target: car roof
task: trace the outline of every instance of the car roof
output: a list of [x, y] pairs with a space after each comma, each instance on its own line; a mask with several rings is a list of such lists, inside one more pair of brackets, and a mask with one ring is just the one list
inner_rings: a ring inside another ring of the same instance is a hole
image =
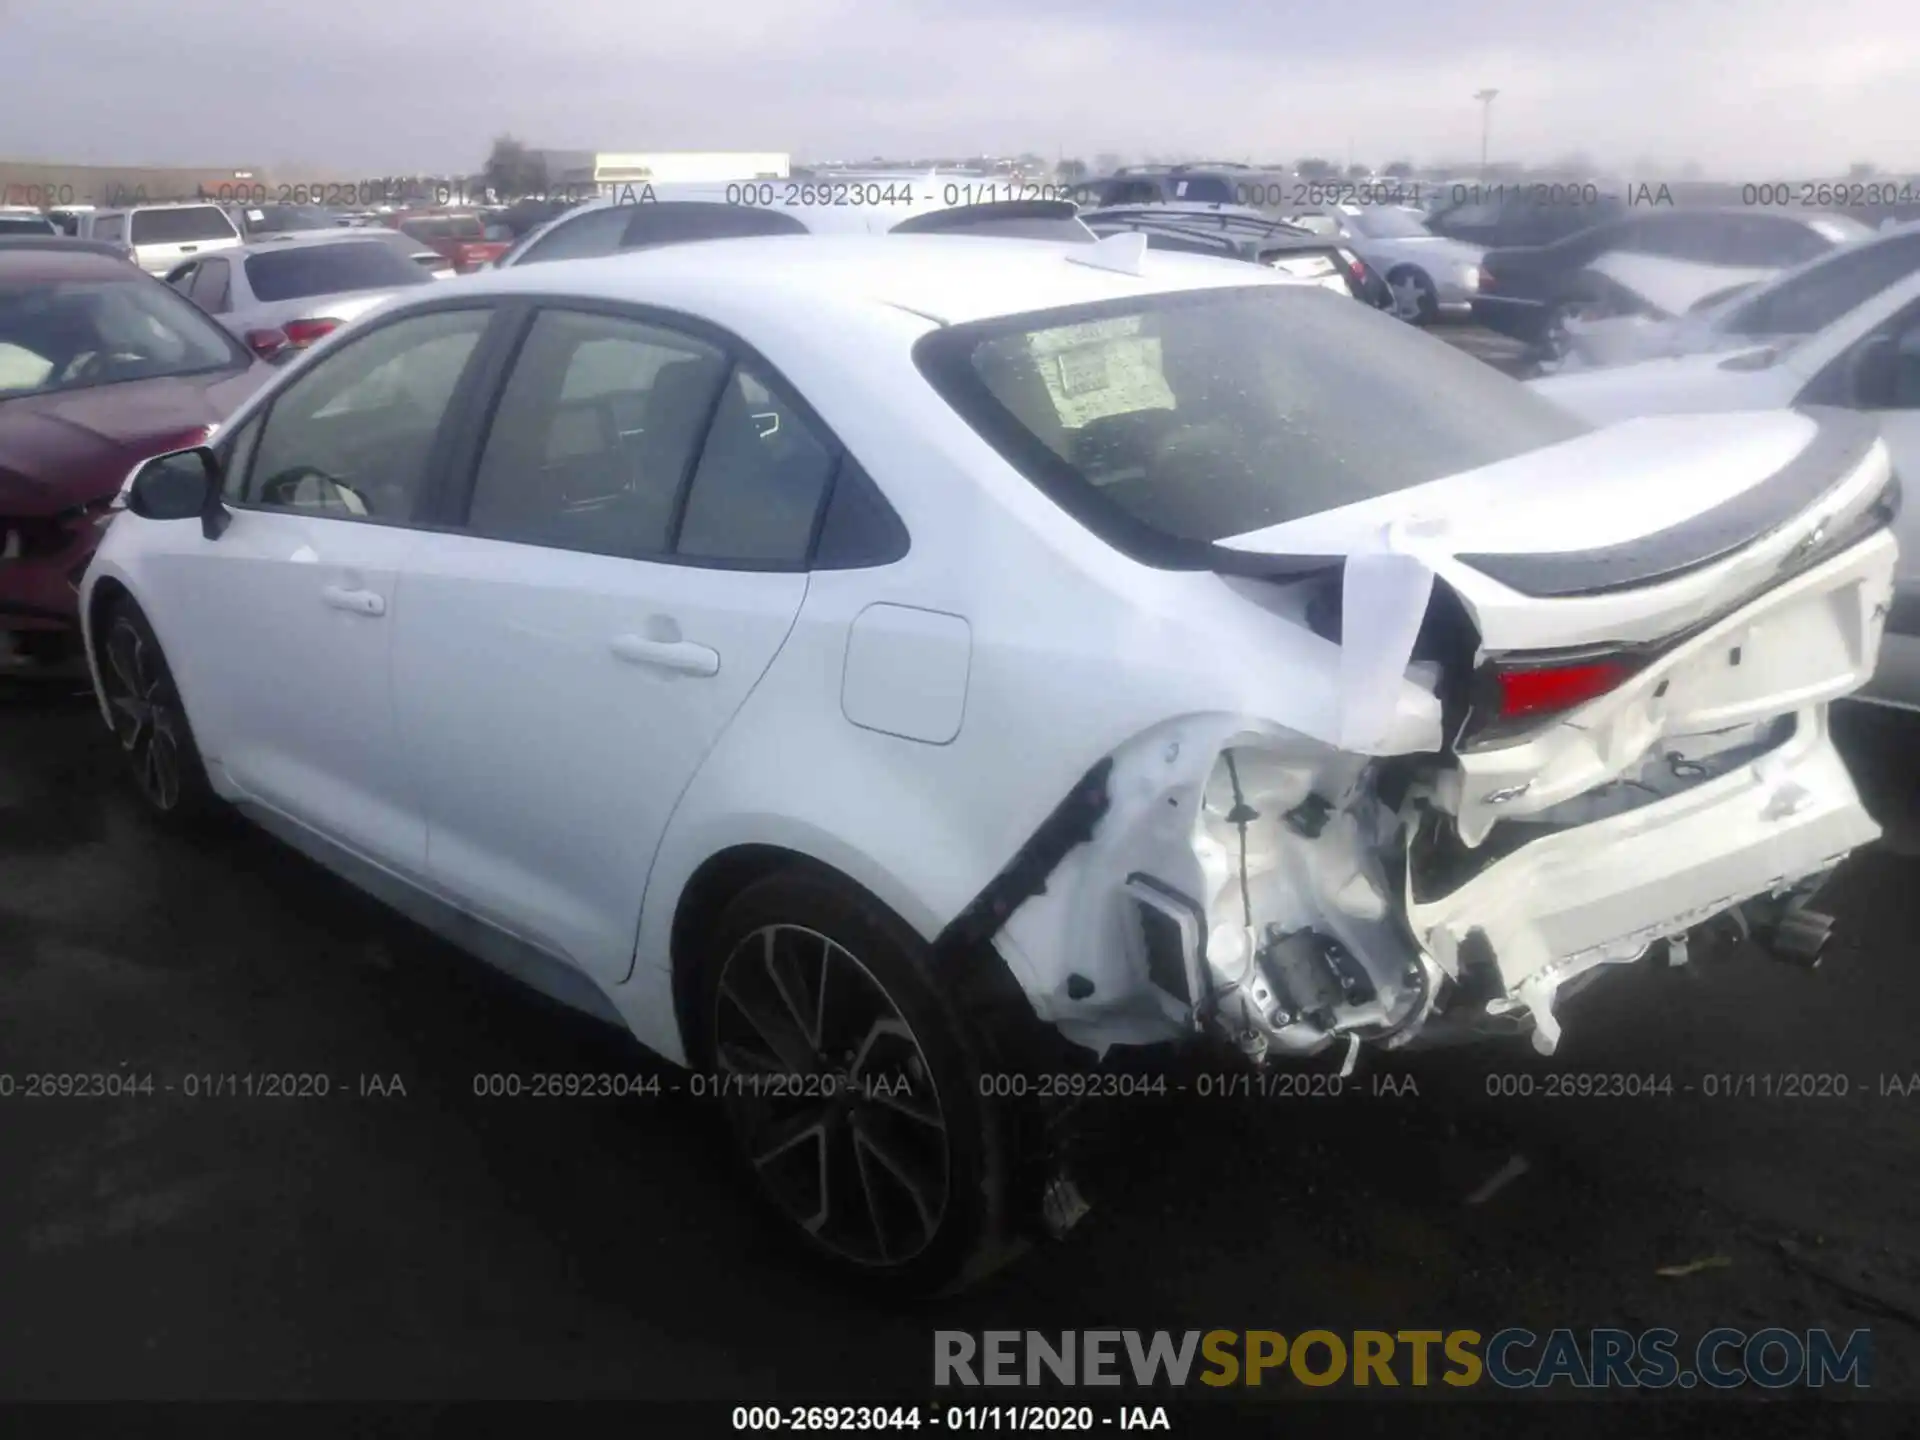
[[0, 280], [33, 284], [91, 280], [126, 281], [144, 277], [144, 273], [124, 259], [88, 245], [31, 247], [0, 244]]
[[[754, 312], [784, 309], [791, 315], [855, 314], [886, 306], [950, 324], [1170, 291], [1285, 282], [1237, 263], [1160, 251], [1147, 253], [1135, 275], [1087, 263], [1093, 257], [1117, 252], [1075, 243], [978, 236], [859, 234], [757, 237], [645, 248], [603, 257], [488, 271], [457, 282], [469, 293], [542, 293], [685, 306], [695, 313], [750, 333]], [[1102, 243], [1110, 247], [1134, 238], [1126, 236]]]
[[103, 208], [92, 212], [98, 216], [107, 216], [117, 214], [129, 214], [138, 211], [197, 208], [227, 209], [236, 207], [212, 200], [187, 200], [189, 201], [143, 202], [130, 205]]

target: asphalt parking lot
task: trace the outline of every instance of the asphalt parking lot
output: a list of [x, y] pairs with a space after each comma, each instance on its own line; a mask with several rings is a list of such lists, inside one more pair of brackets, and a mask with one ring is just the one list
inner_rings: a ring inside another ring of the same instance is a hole
[[[1847, 745], [1891, 838], [1850, 862], [1829, 893], [1842, 922], [1830, 958], [1813, 974], [1744, 951], [1621, 973], [1571, 1003], [1562, 1055], [1456, 1051], [1368, 1069], [1404, 1093], [1287, 1100], [1116, 1099], [1094, 1117], [1086, 1174], [1096, 1208], [1068, 1243], [1041, 1248], [979, 1291], [904, 1316], [821, 1286], [762, 1231], [729, 1180], [705, 1106], [678, 1098], [567, 1102], [476, 1098], [476, 1074], [651, 1069], [620, 1037], [524, 994], [247, 830], [192, 846], [154, 836], [120, 787], [94, 714], [70, 686], [12, 683], [0, 695], [0, 1071], [151, 1075], [156, 1093], [128, 1098], [0, 1100], [0, 1398], [859, 1397], [921, 1381], [934, 1328], [1479, 1326], [1871, 1327], [1877, 1396], [1920, 1394], [1920, 1100], [1881, 1092], [1919, 1069], [1920, 980], [1909, 939], [1920, 926], [1920, 889], [1911, 884], [1919, 771], [1908, 722], [1867, 712], [1846, 716]], [[1616, 1099], [1492, 1097], [1493, 1077], [1556, 1072], [1671, 1076], [1672, 1095]], [[326, 1099], [188, 1098], [188, 1076], [267, 1071], [329, 1075]], [[1709, 1076], [1845, 1075], [1846, 1097], [1708, 1096]], [[1530, 1168], [1483, 1204], [1465, 1200], [1515, 1155]], [[1679, 1279], [1656, 1271], [1700, 1259], [1710, 1267]]]
[[[620, 1036], [522, 993], [253, 831], [186, 843], [155, 835], [122, 788], [98, 717], [72, 683], [0, 680], [0, 1075], [101, 1074], [152, 1079], [152, 1094], [0, 1100], [0, 1400], [222, 1398], [860, 1400], [924, 1384], [934, 1329], [1495, 1328], [1872, 1329], [1874, 1397], [1920, 1400], [1920, 934], [1920, 721], [1862, 710], [1842, 714], [1843, 743], [1888, 838], [1850, 861], [1825, 896], [1841, 923], [1827, 960], [1813, 973], [1733, 948], [1615, 974], [1565, 1006], [1566, 1042], [1550, 1062], [1522, 1047], [1371, 1060], [1337, 1098], [1117, 1098], [1092, 1115], [1084, 1178], [1096, 1208], [1068, 1242], [1039, 1249], [977, 1291], [901, 1313], [823, 1284], [766, 1232], [732, 1181], [708, 1105], [670, 1094], [622, 1101], [481, 1098], [476, 1076], [554, 1072], [664, 1074]], [[327, 1076], [325, 1098], [196, 1098], [193, 1077], [251, 1073]], [[1662, 1094], [1548, 1096], [1552, 1075], [1638, 1076]], [[1483, 1201], [1474, 1194], [1518, 1157], [1525, 1170]]]

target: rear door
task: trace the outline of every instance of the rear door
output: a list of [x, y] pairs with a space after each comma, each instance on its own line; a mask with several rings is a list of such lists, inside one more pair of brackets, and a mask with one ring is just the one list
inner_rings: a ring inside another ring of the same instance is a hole
[[629, 974], [646, 878], [666, 822], [693, 773], [785, 642], [806, 591], [808, 541], [836, 456], [830, 442], [773, 377], [718, 335], [691, 332], [674, 319], [553, 304], [532, 311], [509, 371], [472, 427], [476, 449], [461, 465], [465, 492], [449, 498], [448, 528], [427, 537], [409, 560], [393, 665], [411, 775], [427, 804], [432, 882], [484, 919], [611, 984]]

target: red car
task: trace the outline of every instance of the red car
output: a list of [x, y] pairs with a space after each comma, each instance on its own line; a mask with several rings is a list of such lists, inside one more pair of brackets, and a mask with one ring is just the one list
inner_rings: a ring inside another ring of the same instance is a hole
[[478, 215], [435, 212], [396, 217], [393, 223], [404, 234], [426, 245], [446, 258], [457, 273], [468, 273], [489, 264], [511, 248], [511, 239], [492, 240], [487, 237], [487, 227]]
[[168, 286], [118, 259], [91, 250], [0, 245], [0, 655], [56, 664], [76, 649], [76, 587], [110, 515], [109, 507], [134, 465], [147, 457], [197, 443], [246, 396], [275, 372]]

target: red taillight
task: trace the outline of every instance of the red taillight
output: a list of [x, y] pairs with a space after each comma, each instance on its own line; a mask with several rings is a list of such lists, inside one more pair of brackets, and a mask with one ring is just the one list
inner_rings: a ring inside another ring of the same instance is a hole
[[1616, 659], [1503, 671], [1497, 673], [1501, 720], [1565, 711], [1612, 690], [1628, 676], [1632, 667]]
[[1476, 280], [1476, 290], [1483, 292], [1494, 288], [1495, 278], [1492, 272], [1484, 266], [1478, 268]]
[[249, 330], [245, 335], [245, 342], [255, 355], [263, 359], [273, 359], [288, 347], [288, 338], [282, 330], [270, 328]]
[[293, 320], [282, 327], [287, 343], [294, 348], [302, 348], [322, 338], [337, 328], [341, 322], [331, 318]]

